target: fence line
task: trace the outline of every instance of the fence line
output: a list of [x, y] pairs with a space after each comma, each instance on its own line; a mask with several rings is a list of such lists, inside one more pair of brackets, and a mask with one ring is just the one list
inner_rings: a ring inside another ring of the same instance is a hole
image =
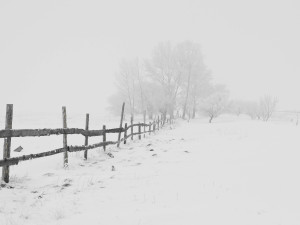
[[[12, 119], [13, 105], [8, 103], [7, 107], [6, 122], [5, 130], [0, 130], [0, 138], [5, 138], [4, 145], [3, 160], [0, 160], [0, 167], [2, 167], [2, 180], [7, 183], [9, 183], [9, 166], [18, 165], [19, 162], [50, 156], [63, 153], [64, 167], [68, 167], [68, 152], [75, 152], [84, 151], [84, 159], [86, 160], [88, 156], [88, 150], [100, 147], [103, 147], [104, 152], [106, 150], [106, 146], [115, 144], [119, 147], [120, 143], [123, 142], [126, 144], [127, 138], [133, 140], [133, 136], [138, 135], [138, 139], [140, 140], [143, 133], [144, 138], [146, 133], [153, 133], [161, 127], [163, 127], [166, 122], [172, 123], [172, 119], [166, 120], [167, 118], [155, 120], [147, 124], [145, 121], [145, 111], [143, 117], [144, 122], [142, 123], [133, 124], [133, 119], [131, 118], [129, 127], [126, 123], [123, 128], [124, 109], [125, 103], [123, 103], [122, 108], [121, 119], [119, 128], [106, 129], [104, 124], [102, 130], [89, 130], [89, 114], [86, 114], [86, 124], [85, 129], [75, 128], [67, 128], [67, 115], [65, 106], [62, 108], [63, 122], [63, 128], [51, 129], [12, 129]], [[51, 135], [63, 135], [63, 147], [49, 151], [34, 154], [30, 154], [11, 158], [10, 155], [11, 137], [34, 137], [49, 136]], [[71, 135], [73, 134], [79, 134], [85, 136], [85, 140], [84, 145], [80, 146], [67, 145], [67, 135]], [[88, 137], [103, 136], [102, 142], [90, 145], [88, 145]], [[105, 135], [109, 133], [114, 133], [118, 134], [118, 141], [107, 141]], [[138, 127], [138, 132], [133, 132], [133, 127]], [[124, 132], [123, 139], [120, 135]], [[144, 127], [143, 131], [140, 127]], [[145, 127], [149, 127], [148, 131]]]

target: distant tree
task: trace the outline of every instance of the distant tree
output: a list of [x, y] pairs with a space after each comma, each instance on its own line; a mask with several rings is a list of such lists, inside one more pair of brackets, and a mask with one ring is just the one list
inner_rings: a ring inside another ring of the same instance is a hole
[[[127, 110], [129, 107], [129, 111], [132, 117], [133, 116], [134, 116], [137, 95], [138, 87], [138, 81], [137, 76], [139, 68], [138, 67], [135, 60], [122, 60], [119, 65], [119, 70], [116, 74], [116, 84], [118, 88], [118, 93], [117, 91], [116, 95], [114, 98], [118, 98], [116, 96], [117, 96], [121, 99], [126, 102]], [[111, 104], [114, 104], [112, 100], [111, 98]], [[113, 105], [110, 109], [114, 109]]]
[[213, 119], [219, 116], [220, 115], [227, 109], [229, 101], [229, 94], [225, 87], [223, 86], [217, 85], [219, 86], [214, 86], [211, 93], [203, 102], [201, 108], [205, 115], [207, 115], [209, 118], [209, 123], [211, 123]]
[[249, 116], [250, 116], [251, 119], [259, 119], [259, 104], [257, 102], [253, 101], [245, 101], [244, 104], [244, 113]]
[[196, 87], [195, 88], [196, 80], [200, 78], [206, 72], [206, 68], [205, 68], [202, 54], [201, 49], [199, 44], [190, 41], [186, 41], [178, 44], [175, 48], [175, 59], [179, 72], [182, 76], [182, 94], [183, 96], [182, 117], [185, 118], [188, 107], [189, 108], [188, 104], [192, 98], [197, 96], [192, 96], [192, 88], [194, 92]]
[[[201, 101], [210, 94], [211, 86], [211, 74], [204, 64], [199, 44], [188, 41], [186, 41], [173, 46], [170, 42], [163, 42], [158, 44], [154, 49], [150, 57], [142, 62], [138, 59], [128, 60], [123, 60], [120, 64], [118, 72], [116, 74], [116, 82], [118, 89], [117, 93], [111, 98], [111, 104], [115, 104], [121, 100], [126, 102], [127, 110], [132, 116], [136, 113], [141, 113], [146, 110], [151, 119], [156, 113], [162, 114], [165, 119], [168, 113], [172, 119], [174, 115], [174, 110], [181, 114], [183, 118], [187, 115], [191, 118], [195, 117], [197, 109]], [[111, 106], [111, 110], [117, 110], [118, 107]]]
[[176, 102], [178, 94], [180, 89], [181, 79], [181, 73], [177, 70], [177, 66], [175, 62], [174, 55], [174, 49], [170, 42], [165, 42], [157, 45], [154, 49], [152, 55], [151, 59], [146, 61], [146, 69], [150, 80], [155, 83], [159, 85], [159, 89], [164, 93], [160, 96], [160, 101], [163, 103], [160, 109], [161, 112], [165, 117], [168, 112], [173, 118], [173, 113], [176, 106]]
[[189, 107], [190, 109], [191, 107], [191, 118], [193, 118], [194, 119], [196, 115], [196, 112], [202, 99], [205, 99], [210, 93], [211, 88], [212, 90], [211, 77], [211, 72], [209, 71], [205, 68], [202, 69], [204, 70], [201, 70], [199, 75], [194, 78], [192, 83], [191, 86], [191, 93], [190, 95], [191, 97], [188, 103]]
[[277, 98], [273, 97], [269, 95], [265, 95], [260, 99], [259, 108], [259, 114], [262, 120], [264, 121], [268, 121], [274, 112], [276, 108], [276, 106], [278, 102]]

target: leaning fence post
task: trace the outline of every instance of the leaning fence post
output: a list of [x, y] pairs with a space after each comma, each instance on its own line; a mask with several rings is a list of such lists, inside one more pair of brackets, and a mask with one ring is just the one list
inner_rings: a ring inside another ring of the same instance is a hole
[[[106, 125], [103, 125], [103, 142], [106, 142]], [[104, 143], [103, 148], [103, 150], [106, 151], [106, 146]]]
[[[13, 104], [7, 104], [6, 109], [6, 116], [5, 129], [8, 130], [12, 129], [13, 113]], [[10, 158], [11, 142], [11, 137], [8, 137], [4, 139], [4, 140], [3, 159], [8, 158]], [[9, 183], [9, 166], [3, 166], [2, 171], [2, 178], [4, 182]]]
[[[65, 148], [64, 155], [64, 167], [68, 167], [68, 156], [67, 141], [67, 134], [63, 134], [63, 147]], [[64, 105], [62, 108], [63, 124], [63, 128], [67, 128], [67, 121], [66, 108]]]
[[[89, 128], [89, 115], [87, 112], [86, 117], [86, 121], [85, 130], [87, 130], [88, 132]], [[85, 146], [89, 145], [88, 144], [88, 136], [85, 136]], [[87, 160], [87, 154], [88, 150], [85, 150], [84, 153], [84, 159]]]
[[141, 124], [139, 122], [138, 126], [139, 140], [141, 140]]
[[131, 140], [133, 140], [133, 116], [131, 116], [131, 122], [130, 120], [131, 124]]
[[126, 144], [127, 134], [127, 123], [125, 123], [124, 137], [124, 144]]
[[118, 142], [117, 147], [121, 146], [120, 145], [121, 136], [122, 130], [121, 132], [122, 126], [123, 121], [124, 113], [125, 102], [123, 102], [121, 115], [120, 126], [120, 131], [118, 137]]

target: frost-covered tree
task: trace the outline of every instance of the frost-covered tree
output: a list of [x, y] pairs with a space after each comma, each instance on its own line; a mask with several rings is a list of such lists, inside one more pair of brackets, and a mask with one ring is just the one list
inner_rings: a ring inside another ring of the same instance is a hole
[[176, 102], [178, 94], [180, 89], [181, 79], [182, 74], [178, 69], [174, 56], [174, 47], [169, 42], [165, 42], [157, 45], [154, 49], [152, 55], [150, 59], [146, 61], [146, 68], [149, 79], [153, 82], [158, 85], [159, 88], [162, 92], [160, 99], [162, 107], [160, 110], [165, 117], [168, 112], [172, 116], [176, 106]]
[[126, 101], [127, 105], [132, 116], [135, 112], [140, 113], [146, 110], [148, 115], [151, 117], [156, 114], [162, 114], [165, 118], [168, 113], [173, 118], [174, 111], [181, 112], [184, 118], [188, 113], [194, 119], [200, 100], [208, 95], [211, 86], [210, 82], [211, 74], [204, 64], [203, 59], [199, 45], [192, 42], [186, 41], [173, 46], [170, 42], [163, 42], [155, 46], [151, 55], [148, 59], [143, 61], [137, 60], [124, 60], [120, 63], [119, 70], [116, 76], [118, 92], [111, 102], [113, 104], [118, 100], [117, 96]]
[[278, 102], [277, 98], [273, 97], [269, 95], [265, 95], [260, 99], [259, 108], [259, 112], [260, 116], [263, 121], [268, 121], [274, 112], [276, 108], [277, 102]]
[[177, 70], [181, 75], [182, 79], [182, 92], [181, 94], [183, 99], [182, 112], [182, 117], [185, 118], [187, 110], [187, 108], [192, 108], [188, 105], [191, 100], [196, 101], [196, 94], [197, 88], [201, 88], [196, 84], [199, 84], [199, 80], [206, 74], [206, 67], [205, 67], [201, 50], [200, 45], [196, 43], [190, 41], [186, 41], [178, 44], [175, 48], [175, 59], [177, 66]]
[[210, 95], [202, 102], [201, 109], [204, 114], [209, 117], [209, 123], [211, 123], [213, 119], [217, 117], [223, 113], [227, 108], [229, 103], [229, 94], [225, 87], [220, 85], [218, 85], [213, 87]]

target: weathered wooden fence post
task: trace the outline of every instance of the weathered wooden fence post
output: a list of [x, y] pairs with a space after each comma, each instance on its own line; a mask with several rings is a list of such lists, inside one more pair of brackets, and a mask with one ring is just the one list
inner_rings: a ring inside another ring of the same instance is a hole
[[156, 123], [154, 119], [153, 126], [153, 131], [155, 134]]
[[[120, 129], [122, 129], [122, 125], [123, 121], [124, 113], [125, 102], [123, 102], [121, 116], [120, 125]], [[117, 147], [121, 146], [120, 145], [121, 135], [122, 132], [120, 130], [118, 137], [118, 142]]]
[[141, 140], [141, 126], [140, 122], [138, 126], [139, 140]]
[[133, 140], [133, 116], [131, 116], [131, 140]]
[[144, 128], [144, 136], [143, 134], [144, 138], [145, 138], [146, 125], [145, 127], [146, 123], [146, 109], [143, 114]]
[[151, 135], [151, 122], [149, 122], [149, 135]]
[[160, 127], [160, 120], [158, 115], [157, 126], [158, 124], [157, 129], [158, 131]]
[[[5, 129], [8, 130], [12, 129], [13, 113], [13, 104], [7, 104], [6, 109], [6, 116]], [[3, 159], [8, 158], [10, 158], [11, 142], [11, 137], [8, 137], [4, 139], [4, 140]], [[2, 178], [4, 182], [9, 183], [9, 166], [3, 166], [2, 171]]]
[[[63, 147], [65, 148], [64, 155], [64, 166], [65, 168], [68, 167], [68, 152], [67, 145], [68, 147], [67, 142], [67, 134], [63, 134]], [[62, 108], [63, 124], [63, 128], [67, 128], [67, 119], [66, 108], [64, 105]]]
[[[103, 125], [103, 142], [106, 142], [106, 125]], [[103, 148], [103, 150], [106, 151], [106, 146], [104, 143]]]
[[125, 123], [124, 137], [124, 144], [126, 144], [127, 134], [127, 123]]
[[[89, 130], [89, 115], [87, 112], [86, 117], [86, 121], [85, 130]], [[85, 136], [85, 146], [89, 145], [88, 144], [88, 136]], [[85, 150], [84, 153], [84, 159], [87, 160], [87, 154], [88, 150]]]

